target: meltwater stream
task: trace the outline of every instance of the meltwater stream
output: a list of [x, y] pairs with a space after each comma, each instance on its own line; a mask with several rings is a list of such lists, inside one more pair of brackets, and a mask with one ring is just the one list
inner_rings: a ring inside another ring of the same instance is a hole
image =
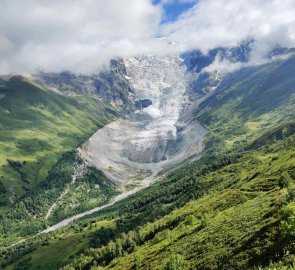
[[[135, 102], [140, 105], [136, 111], [124, 119], [119, 119], [99, 130], [79, 149], [81, 156], [89, 165], [93, 165], [104, 172], [109, 178], [121, 186], [123, 193], [113, 198], [109, 203], [66, 219], [46, 229], [42, 233], [47, 233], [67, 225], [75, 220], [106, 208], [148, 186], [155, 180], [159, 172], [170, 169], [190, 157], [199, 155], [203, 149], [203, 138], [207, 132], [200, 124], [193, 120], [192, 113], [188, 105], [188, 90], [190, 77], [186, 70], [182, 59], [177, 54], [164, 57], [148, 56], [129, 58], [124, 60], [127, 73], [126, 79], [133, 85], [135, 92], [133, 98]], [[197, 107], [197, 102], [193, 107]]]

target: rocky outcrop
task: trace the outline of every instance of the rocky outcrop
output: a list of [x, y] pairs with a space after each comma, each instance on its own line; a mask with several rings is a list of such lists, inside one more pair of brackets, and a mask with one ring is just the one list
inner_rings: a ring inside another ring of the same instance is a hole
[[115, 59], [111, 61], [109, 69], [100, 73], [91, 75], [78, 75], [70, 72], [52, 73], [47, 73], [41, 72], [34, 76], [35, 80], [48, 88], [66, 95], [88, 95], [97, 97], [104, 101], [120, 107], [127, 111], [133, 108], [132, 96], [134, 92], [132, 85], [128, 81], [126, 77], [126, 69], [123, 60], [119, 59]]

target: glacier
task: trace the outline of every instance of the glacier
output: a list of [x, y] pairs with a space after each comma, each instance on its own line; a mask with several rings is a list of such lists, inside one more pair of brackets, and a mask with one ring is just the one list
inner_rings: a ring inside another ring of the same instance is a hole
[[193, 156], [197, 158], [203, 149], [203, 138], [207, 133], [206, 129], [192, 119], [190, 107], [195, 108], [196, 104], [190, 104], [189, 97], [192, 74], [188, 72], [183, 59], [180, 55], [170, 55], [166, 56], [141, 56], [128, 58], [123, 60], [126, 70], [126, 79], [134, 89], [131, 98], [135, 101], [148, 100], [147, 105], [134, 111], [124, 118], [119, 119], [100, 129], [79, 149], [80, 155], [88, 164], [96, 167], [101, 170], [112, 180], [121, 185], [123, 189], [129, 189], [135, 186], [148, 186], [159, 172], [167, 170]]

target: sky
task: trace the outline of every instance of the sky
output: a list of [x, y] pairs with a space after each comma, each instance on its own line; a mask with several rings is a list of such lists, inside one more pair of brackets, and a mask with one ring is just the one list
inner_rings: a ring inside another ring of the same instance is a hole
[[177, 20], [177, 19], [180, 15], [188, 10], [194, 6], [197, 2], [197, 0], [163, 0], [155, 0], [151, 2], [155, 5], [161, 5], [163, 10], [161, 20], [161, 24], [164, 24], [172, 22]]
[[79, 73], [91, 74], [107, 68], [111, 58], [118, 57], [127, 57], [145, 54], [165, 55], [171, 53], [180, 53], [190, 50], [198, 49], [205, 53], [212, 48], [237, 46], [246, 40], [254, 40], [252, 51], [251, 60], [257, 63], [261, 62], [269, 51], [277, 46], [288, 47], [295, 47], [295, 0], [121, 0], [0, 0], [0, 74], [19, 73], [33, 73], [41, 70], [57, 72], [67, 70]]

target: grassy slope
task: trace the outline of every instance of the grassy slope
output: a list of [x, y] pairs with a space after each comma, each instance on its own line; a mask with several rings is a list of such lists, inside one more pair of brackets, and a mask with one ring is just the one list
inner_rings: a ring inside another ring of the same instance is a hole
[[103, 221], [92, 223], [90, 227], [84, 228], [75, 228], [72, 232], [68, 233], [62, 233], [48, 241], [47, 240], [43, 242], [42, 246], [38, 248], [38, 252], [34, 252], [28, 256], [26, 256], [19, 262], [13, 265], [11, 265], [6, 269], [13, 269], [19, 267], [25, 268], [27, 263], [27, 269], [31, 267], [31, 261], [34, 260], [34, 269], [57, 269], [69, 263], [84, 249], [89, 245], [89, 238], [93, 232], [97, 230], [103, 226], [113, 227], [114, 221]]
[[[20, 196], [46, 178], [49, 171], [63, 153], [75, 148], [89, 137], [97, 128], [101, 127], [110, 120], [110, 116], [104, 112], [105, 105], [97, 100], [87, 97], [72, 98], [59, 95], [51, 91], [45, 89], [21, 77], [13, 77], [5, 85], [0, 88], [1, 97], [0, 102], [0, 180], [6, 189], [5, 200], [1, 199], [4, 204], [9, 196], [12, 201], [17, 197]], [[22, 163], [16, 168], [8, 164], [7, 159]]]
[[209, 139], [212, 145], [216, 146], [219, 145], [219, 150], [234, 148], [241, 148], [259, 136], [281, 124], [290, 121], [294, 121], [295, 109], [295, 79], [294, 75], [295, 69], [295, 56], [287, 60], [276, 62], [252, 69], [246, 76], [236, 82], [234, 76], [232, 79], [233, 83], [221, 86], [221, 91], [219, 91], [202, 104], [201, 109], [197, 115], [198, 119], [206, 126], [210, 129], [211, 133]]
[[[100, 101], [94, 98], [81, 96], [77, 97], [68, 97], [57, 94], [21, 77], [12, 77], [8, 82], [0, 81], [0, 196], [0, 246], [7, 246], [44, 228], [46, 224], [51, 224], [77, 212], [97, 206], [108, 200], [110, 196], [117, 192], [115, 186], [107, 181], [105, 177], [99, 172], [90, 168], [84, 177], [79, 177], [74, 186], [70, 185], [75, 168], [75, 164], [79, 162], [73, 150], [88, 138], [98, 129], [113, 119], [117, 112]], [[66, 198], [60, 200], [52, 215], [45, 221], [45, 215], [50, 207], [57, 199], [68, 185], [69, 191]], [[91, 187], [91, 192], [87, 192]]]
[[[207, 143], [208, 148], [205, 157], [200, 161], [179, 169], [162, 182], [156, 184], [106, 211], [81, 221], [60, 232], [45, 237], [49, 245], [38, 248], [24, 256], [7, 269], [26, 263], [28, 269], [56, 269], [57, 267], [46, 268], [49, 262], [58, 257], [57, 251], [59, 246], [64, 246], [63, 261], [59, 261], [59, 266], [77, 258], [67, 269], [98, 269], [102, 266], [107, 269], [248, 269], [258, 265], [267, 265], [270, 260], [281, 260], [288, 252], [292, 254], [284, 258], [285, 263], [292, 269], [291, 263], [294, 258], [295, 207], [294, 203], [295, 193], [294, 183], [295, 175], [295, 138], [291, 122], [294, 118], [294, 102], [295, 79], [292, 72], [295, 68], [294, 58], [255, 69], [240, 82], [234, 83], [203, 104], [202, 111], [197, 114], [198, 119], [212, 131]], [[100, 220], [109, 220], [111, 225], [106, 225], [106, 229], [93, 230], [92, 224]], [[84, 243], [82, 252], [79, 245], [73, 247], [71, 239], [74, 233]], [[212, 153], [223, 151], [226, 158], [216, 158]], [[230, 153], [239, 153], [234, 159]], [[277, 269], [286, 269], [277, 263]], [[284, 131], [277, 136], [277, 130]], [[268, 269], [276, 269], [272, 264]], [[55, 241], [62, 234], [62, 239]]]
[[[236, 163], [225, 167], [198, 180], [213, 183], [210, 193], [198, 200], [194, 200], [153, 223], [142, 227], [146, 236], [158, 227], [162, 228], [152, 239], [137, 247], [135, 251], [121, 259], [114, 260], [106, 269], [132, 269], [136, 263], [136, 257], [141, 258], [140, 267], [144, 269], [164, 269], [177, 253], [185, 260], [184, 264], [190, 269], [248, 269], [249, 266], [265, 262], [267, 257], [274, 258], [280, 244], [281, 230], [282, 207], [292, 207], [294, 212], [294, 203], [290, 202], [294, 199], [291, 194], [294, 190], [294, 185], [288, 189], [280, 188], [279, 183], [282, 171], [291, 171], [293, 179], [295, 170], [294, 149], [286, 151], [279, 151], [279, 158], [273, 161], [273, 157], [277, 155], [276, 151], [267, 154], [263, 151], [247, 154]], [[259, 174], [255, 176], [259, 165]], [[92, 251], [94, 257], [96, 252]]]

